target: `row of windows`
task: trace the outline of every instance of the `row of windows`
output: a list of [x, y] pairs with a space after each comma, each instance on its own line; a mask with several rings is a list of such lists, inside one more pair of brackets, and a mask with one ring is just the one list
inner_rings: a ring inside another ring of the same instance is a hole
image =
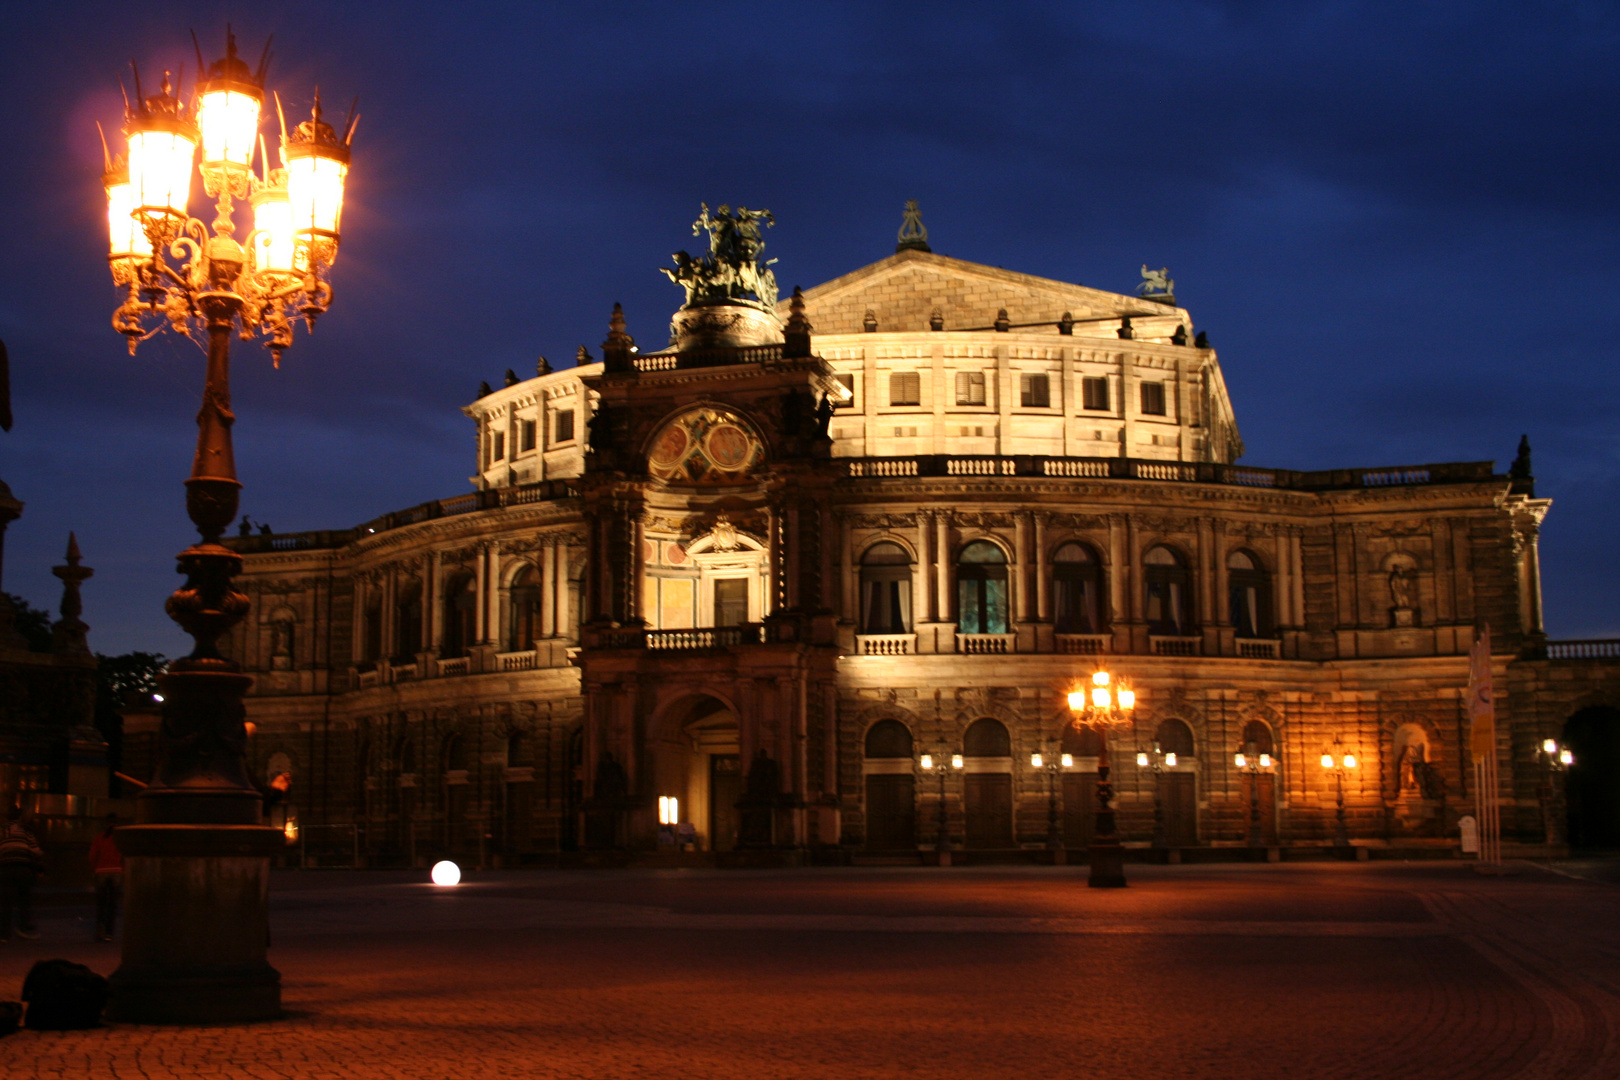
[[[1047, 373], [1022, 373], [1020, 377], [1019, 401], [1022, 408], [1051, 408], [1051, 380]], [[921, 373], [913, 372], [892, 372], [889, 377], [889, 405], [894, 406], [916, 406], [921, 404]], [[955, 401], [958, 406], [982, 406], [987, 404], [986, 375], [982, 372], [957, 372], [955, 378]], [[1081, 402], [1083, 410], [1110, 411], [1109, 379], [1102, 377], [1082, 377], [1081, 382]], [[1166, 394], [1163, 382], [1145, 381], [1140, 383], [1139, 408], [1143, 415], [1166, 415]], [[840, 374], [835, 377], [850, 393], [849, 399], [835, 407], [853, 407], [854, 375]]]
[[[534, 451], [537, 447], [538, 438], [537, 421], [532, 419], [520, 419], [515, 426], [515, 444], [513, 457]], [[553, 445], [571, 442], [575, 437], [575, 413], [572, 409], [554, 413]], [[506, 433], [502, 431], [492, 431], [489, 436], [487, 457], [490, 464], [507, 459], [507, 444]]]
[[[1009, 632], [1008, 571], [1004, 551], [988, 541], [976, 541], [964, 547], [957, 561], [956, 620], [960, 634], [1003, 634]], [[1050, 570], [1055, 630], [1059, 633], [1088, 634], [1105, 632], [1107, 623], [1103, 567], [1093, 551], [1084, 544], [1069, 542], [1056, 549]], [[897, 544], [882, 541], [865, 551], [861, 563], [861, 628], [867, 634], [910, 633], [913, 625], [912, 568], [909, 554]], [[1143, 578], [1146, 621], [1152, 634], [1183, 637], [1195, 629], [1191, 574], [1181, 557], [1169, 547], [1157, 546], [1145, 553]], [[1239, 637], [1265, 637], [1272, 633], [1270, 578], [1251, 555], [1240, 551], [1229, 556], [1228, 616]]]

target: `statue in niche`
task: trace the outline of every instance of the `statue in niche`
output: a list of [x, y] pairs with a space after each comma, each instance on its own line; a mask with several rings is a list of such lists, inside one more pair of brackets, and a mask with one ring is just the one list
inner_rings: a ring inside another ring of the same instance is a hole
[[1388, 582], [1393, 603], [1395, 608], [1409, 610], [1414, 609], [1416, 605], [1417, 582], [1415, 568], [1404, 564], [1397, 564], [1391, 568], [1388, 577]]
[[1403, 794], [1411, 793], [1416, 794], [1421, 793], [1427, 769], [1425, 745], [1420, 742], [1414, 742], [1407, 745], [1402, 751], [1397, 763], [1398, 789]]
[[712, 216], [706, 204], [700, 204], [700, 215], [693, 225], [693, 236], [705, 229], [709, 235], [709, 255], [694, 257], [684, 250], [673, 254], [674, 269], [662, 268], [661, 272], [686, 292], [685, 308], [718, 303], [750, 303], [748, 296], [762, 308], [773, 311], [778, 297], [777, 281], [769, 267], [775, 260], [759, 263], [764, 247], [760, 223], [772, 228], [775, 219], [770, 211], [719, 206]]

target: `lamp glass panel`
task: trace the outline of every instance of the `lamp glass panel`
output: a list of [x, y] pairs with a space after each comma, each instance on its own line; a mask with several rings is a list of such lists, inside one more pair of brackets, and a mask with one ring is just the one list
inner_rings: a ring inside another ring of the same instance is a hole
[[298, 154], [287, 158], [288, 192], [295, 229], [299, 232], [338, 233], [348, 164], [334, 158], [311, 154]]
[[1099, 686], [1092, 689], [1092, 702], [1094, 706], [1100, 709], [1107, 709], [1110, 705], [1110, 693], [1106, 688]]
[[260, 101], [252, 95], [232, 90], [216, 90], [202, 95], [196, 119], [200, 128], [204, 163], [208, 165], [231, 165], [246, 169], [250, 164], [256, 144], [259, 124]]
[[1118, 698], [1120, 707], [1125, 710], [1133, 710], [1135, 702], [1135, 695], [1134, 691], [1122, 688], [1118, 692]]
[[1149, 763], [1148, 755], [1144, 752], [1139, 752], [1136, 756], [1136, 763], [1138, 767], [1147, 767]]
[[134, 208], [156, 216], [170, 215], [180, 217], [186, 216], [196, 143], [186, 135], [162, 130], [142, 131], [130, 132], [128, 140], [128, 166]]
[[1564, 765], [1568, 766], [1574, 764], [1574, 757], [1571, 751], [1565, 750], [1560, 753], [1560, 762]]
[[1073, 764], [1073, 758], [1071, 754], [1066, 753], [1061, 755], [1060, 762], [1063, 768], [1070, 768]]
[[1322, 767], [1326, 769], [1332, 769], [1334, 766], [1334, 759], [1332, 754], [1324, 753], [1320, 759]]
[[133, 216], [135, 205], [132, 187], [127, 181], [107, 186], [109, 235], [109, 257], [114, 259], [134, 257], [145, 258], [151, 255], [152, 249], [143, 227]]
[[922, 754], [920, 760], [920, 764], [923, 769], [933, 769], [933, 759], [931, 754]]
[[963, 767], [963, 756], [959, 754], [953, 754], [951, 760], [951, 767], [955, 769], [959, 769]]
[[1357, 760], [1354, 754], [1346, 754], [1343, 759], [1345, 768], [1353, 768], [1357, 767]]
[[1235, 766], [1239, 768], [1243, 768], [1246, 767], [1247, 763], [1246, 755], [1239, 753], [1234, 756]]
[[1069, 708], [1073, 711], [1079, 711], [1084, 709], [1086, 705], [1086, 695], [1084, 691], [1077, 690], [1068, 693], [1068, 702]]
[[254, 214], [255, 234], [253, 238], [254, 266], [260, 270], [275, 272], [293, 272], [295, 242], [291, 204], [284, 193], [272, 190], [255, 197]]
[[1033, 753], [1031, 756], [1031, 766], [1038, 769], [1043, 767], [1043, 758], [1041, 754], [1037, 753]]
[[1178, 762], [1178, 755], [1174, 752], [1169, 752], [1165, 754], [1165, 766], [1174, 768]]
[[1263, 768], [1267, 768], [1271, 767], [1272, 762], [1269, 754], [1263, 753], [1260, 756], [1260, 766]]

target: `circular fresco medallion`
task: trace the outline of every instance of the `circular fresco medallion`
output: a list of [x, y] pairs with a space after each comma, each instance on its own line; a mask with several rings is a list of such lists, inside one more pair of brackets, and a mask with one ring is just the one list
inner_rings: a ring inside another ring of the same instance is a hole
[[706, 437], [704, 445], [706, 455], [716, 468], [725, 471], [734, 471], [747, 465], [751, 455], [751, 440], [745, 431], [733, 424], [721, 423], [712, 428]]
[[690, 439], [685, 427], [679, 423], [669, 425], [659, 436], [652, 449], [651, 460], [654, 465], [667, 468], [676, 464], [687, 451]]

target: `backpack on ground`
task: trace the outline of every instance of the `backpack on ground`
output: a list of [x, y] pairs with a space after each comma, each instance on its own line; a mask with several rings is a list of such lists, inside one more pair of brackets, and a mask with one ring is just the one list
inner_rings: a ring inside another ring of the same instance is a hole
[[62, 959], [38, 961], [29, 971], [23, 984], [22, 997], [28, 1005], [24, 1026], [34, 1030], [72, 1030], [98, 1027], [108, 995], [108, 980], [85, 966]]

